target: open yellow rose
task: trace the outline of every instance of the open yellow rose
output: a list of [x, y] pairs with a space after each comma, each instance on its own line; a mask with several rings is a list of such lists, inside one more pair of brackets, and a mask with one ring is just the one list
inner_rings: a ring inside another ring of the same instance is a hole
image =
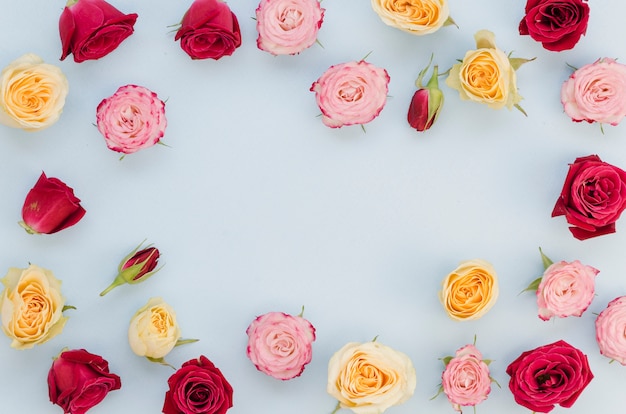
[[162, 361], [162, 358], [170, 352], [176, 345], [181, 336], [181, 332], [176, 320], [176, 316], [172, 307], [166, 303], [160, 298], [151, 298], [148, 303], [137, 311], [131, 320], [128, 332], [128, 337], [130, 346], [134, 353], [140, 356], [144, 356], [151, 360]]
[[27, 54], [14, 61], [4, 68], [0, 74], [0, 123], [12, 127], [30, 131], [41, 130], [57, 122], [61, 115], [69, 88], [69, 84], [63, 72], [56, 66], [44, 63], [40, 57], [34, 54]]
[[1, 281], [5, 287], [0, 296], [0, 310], [2, 322], [2, 329], [7, 336], [12, 339], [11, 347], [18, 349], [26, 349], [45, 342], [58, 334], [62, 331], [67, 319], [62, 315], [65, 301], [60, 292], [61, 282], [55, 278], [51, 271], [31, 264], [27, 269], [11, 268]]
[[385, 24], [416, 35], [423, 35], [435, 32], [445, 24], [453, 23], [449, 15], [448, 0], [371, 0], [372, 8], [379, 16]]
[[497, 275], [492, 265], [484, 260], [476, 259], [463, 262], [443, 280], [439, 298], [449, 316], [456, 320], [471, 320], [480, 318], [494, 305], [499, 294]]
[[332, 356], [329, 362], [327, 390], [329, 394], [338, 400], [340, 407], [349, 409], [358, 414], [380, 414], [390, 407], [405, 402], [413, 395], [416, 384], [416, 375], [414, 367], [409, 357], [405, 354], [377, 342], [358, 343], [352, 342], [344, 346]]

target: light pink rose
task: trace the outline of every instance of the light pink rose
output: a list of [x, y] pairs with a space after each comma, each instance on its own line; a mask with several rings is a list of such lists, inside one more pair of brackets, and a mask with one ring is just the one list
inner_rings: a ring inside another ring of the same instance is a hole
[[556, 316], [561, 318], [571, 316], [581, 316], [590, 304], [595, 294], [595, 278], [599, 271], [576, 260], [572, 262], [561, 261], [550, 265], [544, 272], [537, 290], [538, 317], [544, 321]]
[[386, 70], [375, 66], [362, 60], [357, 62], [350, 62], [332, 66], [311, 86], [310, 90], [315, 92], [317, 104], [322, 112], [322, 119], [325, 125], [334, 128], [338, 128], [345, 125], [364, 124], [372, 120], [379, 115], [385, 105], [390, 78]]
[[318, 31], [322, 24], [325, 9], [321, 8], [319, 0], [261, 0], [256, 10], [256, 26], [258, 34], [257, 43], [258, 48], [275, 55], [297, 54], [309, 47], [316, 41]]
[[595, 62], [577, 69], [563, 85], [561, 91], [561, 99], [565, 112], [576, 122], [586, 121], [590, 123], [596, 122], [617, 125], [626, 115], [626, 65], [618, 63], [612, 58], [601, 58]]
[[612, 300], [607, 306], [598, 316], [595, 322], [596, 334], [596, 338], [601, 354], [607, 357], [617, 361], [622, 365], [626, 365], [626, 296], [621, 296]]
[[107, 147], [114, 151], [129, 154], [157, 144], [163, 136], [167, 123], [165, 115], [165, 103], [159, 99], [155, 93], [144, 87], [135, 85], [127, 85], [119, 88], [112, 96], [101, 101], [97, 108], [96, 115], [98, 129], [104, 137]]
[[259, 371], [278, 379], [287, 380], [301, 375], [306, 365], [312, 360], [312, 343], [315, 339], [315, 329], [310, 322], [300, 316], [294, 316], [279, 312], [270, 312], [256, 318], [249, 326], [246, 331], [248, 338], [247, 355]]
[[467, 345], [457, 350], [455, 356], [450, 359], [445, 368], [442, 375], [442, 384], [443, 390], [455, 410], [461, 413], [461, 406], [474, 406], [485, 400], [488, 396], [491, 390], [491, 380], [488, 365], [483, 360], [482, 353], [473, 345]]

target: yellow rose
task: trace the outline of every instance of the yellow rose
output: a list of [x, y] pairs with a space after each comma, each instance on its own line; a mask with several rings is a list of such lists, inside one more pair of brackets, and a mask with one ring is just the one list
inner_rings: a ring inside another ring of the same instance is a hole
[[496, 47], [494, 34], [487, 30], [480, 30], [474, 35], [477, 49], [467, 52], [461, 63], [453, 65], [446, 80], [448, 86], [459, 91], [461, 99], [487, 104], [490, 108], [499, 109], [506, 106], [509, 110], [518, 104], [523, 98], [517, 93], [516, 78], [516, 69], [527, 59], [511, 59], [501, 50]]
[[371, 0], [373, 10], [377, 13], [383, 22], [388, 25], [416, 35], [423, 35], [435, 32], [445, 24], [452, 23], [449, 14], [448, 0]]
[[60, 333], [65, 325], [67, 318], [62, 315], [65, 301], [60, 292], [61, 282], [55, 278], [51, 271], [31, 264], [27, 269], [11, 268], [1, 281], [5, 287], [0, 297], [0, 310], [2, 321], [2, 328], [5, 334], [12, 339], [11, 347], [18, 349], [30, 349], [36, 344], [43, 343]]
[[176, 316], [172, 307], [166, 303], [160, 298], [151, 298], [146, 305], [139, 309], [131, 320], [128, 332], [129, 343], [131, 348], [135, 354], [155, 360], [160, 360], [172, 350], [181, 336], [181, 332], [176, 320]]
[[477, 259], [463, 262], [442, 281], [442, 289], [439, 294], [440, 300], [449, 316], [456, 320], [469, 320], [481, 318], [495, 303], [499, 293], [497, 277], [495, 270], [491, 264], [483, 260]]
[[347, 344], [334, 354], [329, 361], [327, 390], [329, 394], [338, 400], [340, 407], [349, 409], [358, 414], [380, 414], [390, 407], [405, 402], [413, 395], [416, 384], [416, 375], [414, 367], [409, 357], [403, 353], [377, 342], [357, 343], [352, 342]]
[[0, 74], [0, 123], [12, 127], [30, 131], [41, 130], [55, 123], [61, 115], [69, 88], [67, 79], [60, 69], [53, 65], [44, 63], [40, 57], [34, 54], [27, 54], [14, 61], [4, 68]]

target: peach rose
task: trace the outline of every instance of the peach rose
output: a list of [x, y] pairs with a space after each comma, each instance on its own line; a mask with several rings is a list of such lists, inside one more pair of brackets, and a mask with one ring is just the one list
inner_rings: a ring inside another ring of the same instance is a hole
[[597, 317], [595, 322], [596, 338], [601, 354], [607, 357], [617, 361], [622, 365], [626, 365], [626, 296], [614, 298], [607, 306]]
[[499, 293], [498, 280], [495, 270], [491, 264], [483, 260], [476, 259], [463, 262], [442, 281], [442, 289], [439, 293], [440, 300], [449, 316], [456, 320], [469, 320], [478, 319], [488, 312], [495, 303]]
[[467, 345], [456, 351], [455, 356], [448, 359], [442, 375], [442, 389], [455, 410], [461, 413], [461, 406], [474, 406], [487, 399], [491, 389], [491, 381], [489, 369], [480, 352], [474, 345]]
[[371, 0], [372, 8], [379, 16], [384, 23], [391, 26], [415, 35], [423, 35], [435, 32], [445, 24], [452, 22], [449, 15], [449, 8], [447, 0]]
[[27, 131], [41, 130], [48, 127], [57, 122], [62, 113], [69, 88], [69, 84], [61, 69], [51, 64], [47, 64], [38, 56], [34, 54], [27, 54], [14, 61], [4, 68], [0, 74], [0, 123], [15, 128], [20, 128]]
[[160, 298], [151, 298], [148, 303], [137, 311], [131, 320], [128, 332], [129, 343], [132, 350], [137, 356], [144, 356], [151, 360], [160, 360], [174, 348], [181, 337], [181, 331], [176, 319], [176, 315], [172, 307], [166, 303]]

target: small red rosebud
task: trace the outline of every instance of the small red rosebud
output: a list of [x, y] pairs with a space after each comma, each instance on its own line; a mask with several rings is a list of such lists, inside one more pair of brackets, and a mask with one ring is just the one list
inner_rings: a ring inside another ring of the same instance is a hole
[[99, 296], [103, 296], [114, 288], [125, 283], [132, 284], [136, 284], [144, 281], [157, 272], [161, 268], [155, 269], [161, 254], [158, 249], [150, 245], [143, 249], [139, 250], [143, 242], [123, 259], [118, 266], [118, 274], [114, 280]]
[[436, 120], [443, 106], [444, 100], [443, 92], [439, 89], [438, 80], [438, 65], [433, 66], [433, 73], [426, 86], [422, 86], [422, 80], [430, 65], [430, 61], [428, 66], [420, 72], [415, 85], [419, 88], [414, 94], [409, 107], [407, 118], [409, 125], [418, 131], [423, 132], [430, 128]]

